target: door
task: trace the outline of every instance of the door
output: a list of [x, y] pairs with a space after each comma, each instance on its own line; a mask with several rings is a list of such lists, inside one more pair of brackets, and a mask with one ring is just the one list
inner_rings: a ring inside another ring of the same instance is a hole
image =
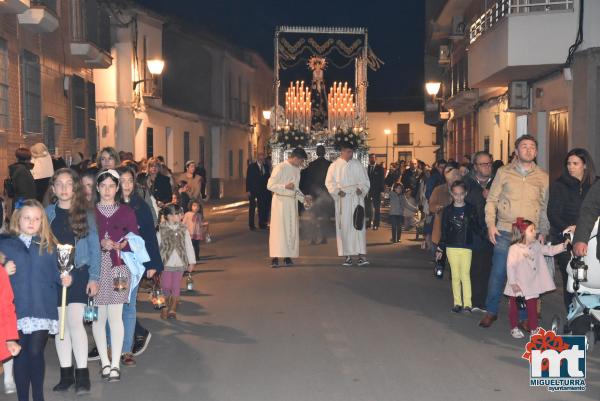
[[560, 177], [565, 157], [568, 152], [568, 111], [564, 110], [558, 111], [550, 112], [549, 123], [549, 172], [551, 182]]

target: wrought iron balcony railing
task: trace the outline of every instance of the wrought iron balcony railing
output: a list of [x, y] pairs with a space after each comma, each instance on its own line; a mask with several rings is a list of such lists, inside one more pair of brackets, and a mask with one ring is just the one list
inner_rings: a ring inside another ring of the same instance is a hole
[[560, 11], [566, 11], [573, 10], [574, 4], [574, 0], [497, 0], [476, 20], [471, 24], [469, 33], [470, 43], [475, 42], [479, 37], [492, 28], [509, 15], [514, 14], [543, 13], [548, 13]]
[[108, 13], [105, 9], [100, 6], [97, 0], [71, 0], [72, 20], [72, 40], [75, 42], [84, 42], [91, 43], [106, 53], [110, 53], [111, 46], [110, 39], [110, 21]]

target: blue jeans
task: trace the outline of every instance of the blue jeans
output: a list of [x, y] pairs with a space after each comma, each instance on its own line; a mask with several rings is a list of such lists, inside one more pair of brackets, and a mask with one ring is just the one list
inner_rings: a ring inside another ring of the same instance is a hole
[[[134, 289], [131, 295], [130, 302], [123, 305], [123, 310], [122, 315], [124, 327], [124, 338], [123, 342], [122, 353], [129, 353], [132, 351], [134, 338], [134, 334], [136, 326], [136, 307], [137, 299], [138, 285]], [[110, 329], [108, 323], [106, 327], [107, 333], [107, 341], [110, 345]]]
[[[507, 279], [506, 267], [508, 254], [508, 250], [511, 244], [512, 235], [510, 232], [500, 231], [500, 235], [496, 237], [496, 244], [493, 251], [492, 264], [488, 285], [488, 292], [486, 302], [486, 309], [488, 313], [497, 316], [498, 314], [499, 304], [505, 288]], [[520, 311], [520, 319], [523, 320], [527, 319], [526, 311]]]

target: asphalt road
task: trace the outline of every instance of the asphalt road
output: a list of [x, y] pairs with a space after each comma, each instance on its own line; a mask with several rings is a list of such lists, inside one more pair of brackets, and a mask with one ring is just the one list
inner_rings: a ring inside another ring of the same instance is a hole
[[[123, 369], [122, 382], [101, 383], [97, 362], [91, 362], [92, 394], [86, 398], [109, 400], [294, 401], [499, 400], [598, 400], [600, 396], [600, 346], [587, 360], [587, 391], [582, 393], [550, 393], [544, 388], [529, 388], [529, 363], [520, 358], [526, 341], [512, 339], [504, 306], [497, 323], [490, 329], [477, 328], [479, 314], [455, 315], [450, 313], [452, 301], [449, 281], [433, 279], [430, 259], [409, 234], [401, 245], [389, 244], [390, 232], [386, 229], [368, 233], [370, 267], [341, 268], [333, 240], [328, 245], [310, 246], [304, 241], [301, 247], [301, 257], [293, 268], [270, 269], [267, 251], [268, 233], [264, 231], [248, 232], [244, 211], [237, 209], [210, 216], [214, 242], [202, 247], [203, 261], [195, 268], [195, 293], [183, 296], [176, 321], [161, 321], [144, 296], [140, 294], [139, 316], [154, 335], [149, 349], [137, 359], [137, 367]], [[51, 401], [77, 398], [72, 391], [65, 396], [50, 391], [59, 378], [56, 354], [52, 341], [47, 348], [46, 399]], [[560, 294], [544, 296], [544, 318], [560, 310]], [[17, 398], [1, 395], [1, 399], [13, 400]]]

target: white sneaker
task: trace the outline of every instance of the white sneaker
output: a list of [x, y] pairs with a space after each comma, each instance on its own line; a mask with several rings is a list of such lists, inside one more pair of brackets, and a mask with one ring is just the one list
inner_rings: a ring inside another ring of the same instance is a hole
[[347, 256], [349, 257], [346, 257], [344, 262], [343, 262], [342, 266], [347, 267], [351, 267], [353, 265], [353, 261], [351, 257]]
[[535, 328], [537, 329], [532, 330], [530, 334], [531, 334], [531, 336], [539, 334], [539, 333], [542, 328], [540, 327]]
[[516, 339], [521, 339], [525, 337], [523, 332], [517, 327], [516, 327], [511, 330], [511, 336]]
[[4, 383], [4, 390], [5, 394], [12, 394], [16, 392], [16, 386], [14, 380], [13, 381]]
[[366, 266], [370, 264], [370, 263], [366, 258], [360, 257], [358, 260], [357, 265], [360, 266]]

